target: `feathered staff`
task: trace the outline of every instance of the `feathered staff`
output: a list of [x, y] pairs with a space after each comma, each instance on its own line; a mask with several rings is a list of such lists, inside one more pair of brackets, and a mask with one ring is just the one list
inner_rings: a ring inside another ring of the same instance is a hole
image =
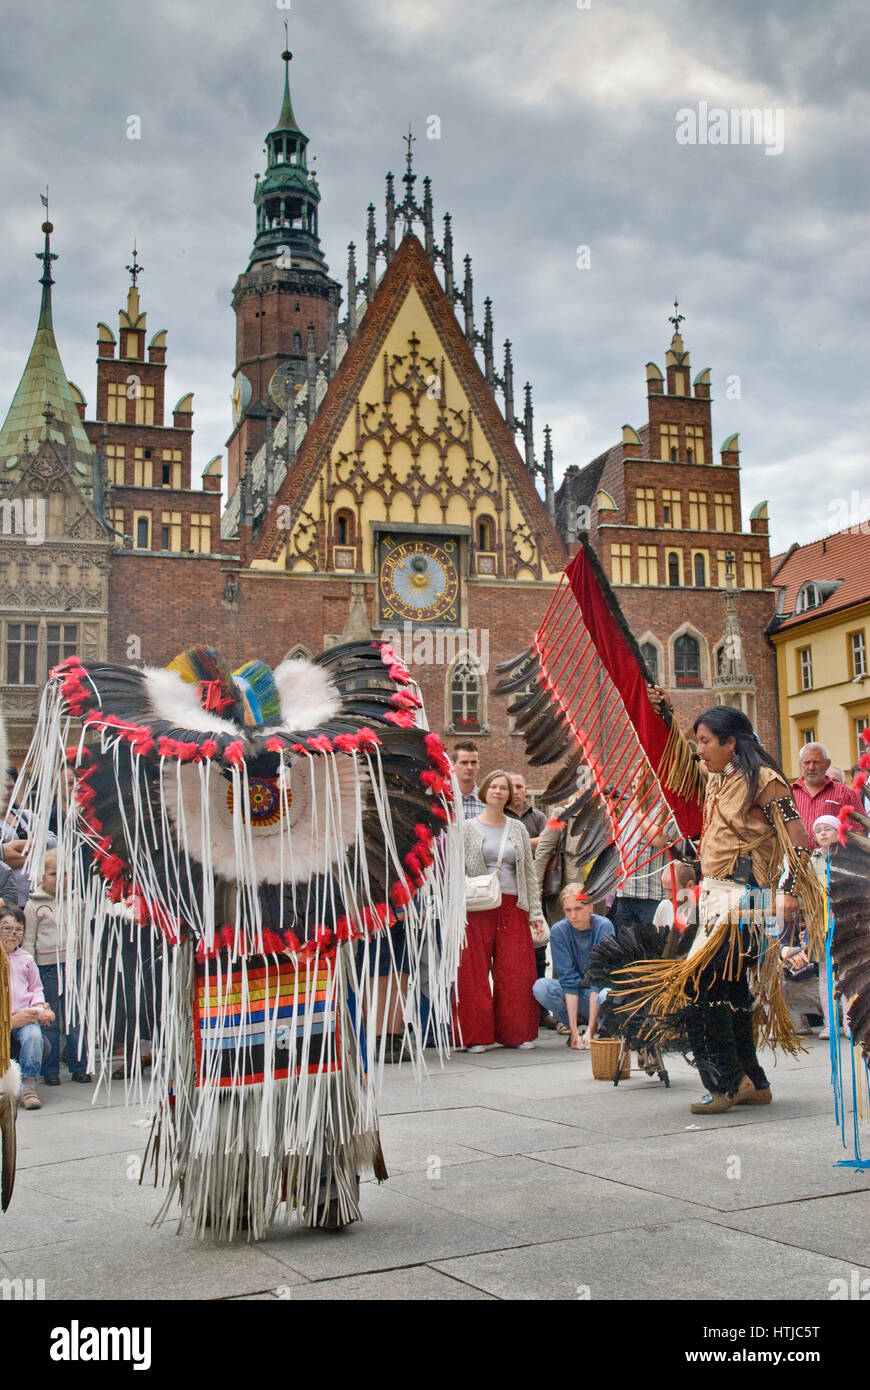
[[[519, 657], [496, 667], [503, 677], [495, 692], [518, 696], [508, 708], [524, 738], [528, 761], [534, 766], [545, 765], [572, 754], [545, 789], [544, 798], [552, 801], [570, 791], [581, 766], [585, 762], [606, 805], [623, 875], [649, 861], [651, 841], [671, 814], [684, 836], [693, 838], [700, 833], [703, 789], [697, 766], [674, 720], [652, 708], [647, 692], [653, 681], [594, 551], [583, 537], [581, 548], [566, 570], [531, 647]], [[632, 829], [627, 833], [619, 796], [633, 786], [637, 788], [632, 807]]]
[[[79, 739], [67, 752], [76, 776], [75, 806], [62, 808], [58, 870], [69, 920], [68, 965], [82, 955], [82, 986], [71, 1006], [88, 1020], [89, 1065], [111, 1057], [118, 983], [143, 1003], [145, 1018], [128, 1024], [127, 1047], [136, 1073], [141, 1030], [153, 1032], [154, 1156], [168, 1156], [172, 1177], [167, 1204], [177, 1192], [199, 1232], [207, 1226], [230, 1239], [243, 1223], [254, 1237], [264, 1234], [284, 1193], [310, 1224], [332, 1224], [358, 1216], [356, 1173], [367, 1162], [383, 1177], [372, 1079], [383, 1060], [362, 1027], [374, 1011], [372, 954], [388, 953], [394, 977], [400, 974], [387, 929], [401, 914], [407, 931], [405, 1042], [415, 1065], [422, 1066], [422, 993], [430, 997], [429, 1035], [445, 1050], [464, 918], [461, 837], [453, 815], [454, 780], [443, 745], [422, 726], [421, 704], [410, 675], [386, 643], [344, 643], [310, 661], [286, 661], [273, 673], [261, 662], [248, 662], [236, 672], [211, 648], [191, 648], [164, 670], [67, 661], [52, 674], [28, 758], [29, 802], [42, 826], [56, 794], [73, 720], [82, 721]], [[27, 866], [37, 873], [44, 846], [35, 835]]]

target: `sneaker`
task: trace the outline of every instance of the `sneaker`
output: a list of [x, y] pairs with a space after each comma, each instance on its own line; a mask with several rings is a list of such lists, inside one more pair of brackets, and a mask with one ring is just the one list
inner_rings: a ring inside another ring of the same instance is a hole
[[483, 1053], [486, 1051], [486, 1047], [483, 1045], [473, 1045], [465, 1049], [469, 1053]]
[[518, 1050], [530, 1050], [535, 1047], [535, 1043], [531, 1041], [525, 1041], [518, 1045]]
[[820, 1040], [830, 1040], [830, 1028], [823, 1028], [818, 1035]]

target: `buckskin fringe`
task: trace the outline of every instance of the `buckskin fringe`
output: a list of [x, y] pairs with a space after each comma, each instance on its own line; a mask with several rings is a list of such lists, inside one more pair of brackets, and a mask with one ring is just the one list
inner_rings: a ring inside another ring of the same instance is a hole
[[677, 795], [687, 800], [704, 800], [705, 784], [698, 762], [678, 724], [676, 718], [672, 714], [667, 740], [658, 771], [660, 780]]

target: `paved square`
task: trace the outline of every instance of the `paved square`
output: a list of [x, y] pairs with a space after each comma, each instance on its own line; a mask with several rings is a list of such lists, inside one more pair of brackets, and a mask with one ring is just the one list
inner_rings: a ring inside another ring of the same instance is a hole
[[336, 1235], [277, 1224], [263, 1243], [222, 1246], [151, 1225], [162, 1195], [137, 1181], [147, 1130], [141, 1107], [126, 1108], [119, 1088], [108, 1107], [68, 1081], [54, 1091], [41, 1088], [43, 1111], [19, 1113], [19, 1171], [12, 1207], [0, 1221], [0, 1278], [44, 1279], [46, 1299], [455, 1300], [624, 1299], [827, 1300], [831, 1279], [870, 1274], [870, 1174], [834, 1166], [844, 1154], [834, 1125], [827, 1045], [810, 1038], [807, 1055], [771, 1069], [775, 1104], [697, 1120], [687, 1107], [701, 1092], [696, 1074], [680, 1059], [670, 1059], [671, 1089], [636, 1072], [618, 1087], [592, 1079], [589, 1056], [570, 1052], [555, 1035], [542, 1034], [536, 1050], [458, 1054], [417, 1088], [407, 1067], [386, 1070], [381, 1139], [392, 1178], [382, 1187], [367, 1179], [361, 1192], [364, 1221]]

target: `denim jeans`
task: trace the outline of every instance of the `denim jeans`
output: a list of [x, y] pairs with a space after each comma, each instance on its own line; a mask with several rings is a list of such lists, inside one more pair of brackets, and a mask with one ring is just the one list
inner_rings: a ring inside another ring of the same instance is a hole
[[[568, 1027], [569, 1021], [564, 991], [559, 981], [549, 978], [535, 980], [533, 987], [533, 994], [538, 1003], [554, 1015], [558, 1021]], [[589, 1017], [589, 1002], [592, 991], [586, 987], [578, 989], [578, 1021], [587, 1022]]]
[[18, 1046], [19, 1054], [18, 1058], [21, 1069], [22, 1077], [32, 1080], [38, 1076], [41, 1068], [44, 1048], [42, 1029], [38, 1023], [32, 1023], [12, 1030], [12, 1041]]
[[[50, 1049], [42, 1066], [42, 1077], [60, 1076], [60, 1049], [61, 1027], [64, 1017], [62, 977], [57, 964], [38, 966], [46, 1002], [55, 1015], [55, 1022], [44, 1027], [44, 1033]], [[79, 1058], [79, 1030], [77, 1024], [69, 1027], [66, 1032], [67, 1064], [71, 1075], [82, 1074], [86, 1071], [85, 1060]]]

